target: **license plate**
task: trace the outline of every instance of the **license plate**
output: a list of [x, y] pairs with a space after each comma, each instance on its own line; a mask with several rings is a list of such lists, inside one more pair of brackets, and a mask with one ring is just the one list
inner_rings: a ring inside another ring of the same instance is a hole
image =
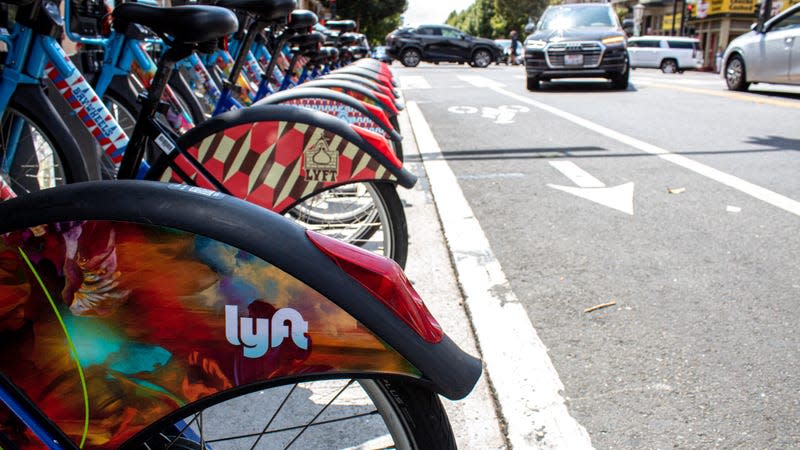
[[564, 58], [565, 65], [583, 65], [584, 60], [583, 56], [585, 56], [582, 54], [565, 54], [565, 60]]

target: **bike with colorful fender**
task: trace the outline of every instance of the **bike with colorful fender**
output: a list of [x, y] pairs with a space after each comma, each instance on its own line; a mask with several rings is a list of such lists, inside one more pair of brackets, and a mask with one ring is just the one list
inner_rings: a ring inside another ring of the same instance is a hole
[[60, 16], [57, 9], [39, 8], [25, 2], [6, 2], [16, 12], [16, 24], [5, 24], [13, 26], [13, 33], [0, 35], [0, 40], [6, 47], [6, 56], [2, 63], [2, 78], [0, 82], [0, 168], [0, 184], [5, 185], [0, 191], [0, 200], [13, 196], [71, 182], [86, 181], [90, 176], [81, 151], [58, 113], [48, 100], [42, 84], [42, 74], [48, 64], [59, 64], [63, 55], [54, 37], [59, 29]]
[[[156, 120], [161, 91], [175, 64], [203, 44], [230, 33], [232, 29], [214, 28], [212, 23], [198, 31], [185, 7], [160, 8], [126, 2], [114, 10], [114, 30], [125, 30], [132, 23], [143, 25], [162, 37], [169, 47], [159, 62], [156, 76], [142, 105], [142, 110], [117, 175], [121, 178], [132, 178], [141, 172], [143, 151], [148, 141], [161, 151], [145, 175], [146, 179], [184, 182], [234, 195], [283, 214], [292, 210], [291, 216], [308, 227], [389, 256], [404, 265], [407, 253], [407, 235], [404, 211], [396, 191], [396, 183], [409, 188], [417, 179], [402, 168], [402, 163], [382, 136], [322, 113], [286, 105], [259, 105], [219, 115], [202, 123], [179, 137]], [[295, 5], [285, 0], [236, 0], [236, 9], [246, 10], [264, 22], [284, 20]], [[355, 222], [351, 211], [363, 211]], [[180, 22], [188, 31], [175, 31]], [[230, 0], [217, 2], [224, 6]], [[229, 10], [228, 17], [235, 18]]]
[[139, 181], [106, 181], [74, 184], [0, 203], [0, 395], [0, 444], [5, 448], [97, 449], [340, 448], [455, 449], [452, 431], [437, 394], [459, 400], [470, 392], [481, 373], [481, 362], [463, 352], [445, 335], [395, 262], [300, 227], [282, 217], [234, 197], [192, 186]]
[[[406, 171], [384, 139], [366, 130], [350, 126], [334, 118], [293, 107], [260, 106], [222, 115], [181, 136], [159, 119], [164, 104], [160, 101], [175, 62], [236, 29], [236, 19], [231, 12], [204, 15], [197, 7], [160, 8], [137, 4], [123, 4], [114, 11], [114, 30], [125, 38], [140, 39], [139, 25], [146, 26], [160, 35], [170, 46], [160, 62], [154, 79], [142, 103], [141, 113], [128, 145], [128, 138], [62, 51], [55, 86], [69, 99], [113, 161], [122, 164], [117, 175], [121, 178], [145, 177], [152, 180], [175, 181], [201, 186], [232, 194], [282, 214], [287, 214], [306, 225], [334, 237], [358, 244], [404, 263], [407, 251], [407, 236], [404, 212], [396, 190], [396, 183], [410, 188], [416, 178]], [[293, 2], [273, 0], [248, 3], [278, 23], [294, 8]], [[154, 153], [153, 166], [141, 160], [148, 149]], [[342, 211], [364, 211], [355, 220]], [[328, 194], [341, 186], [348, 186], [333, 196]], [[192, 29], [202, 27], [198, 33]]]

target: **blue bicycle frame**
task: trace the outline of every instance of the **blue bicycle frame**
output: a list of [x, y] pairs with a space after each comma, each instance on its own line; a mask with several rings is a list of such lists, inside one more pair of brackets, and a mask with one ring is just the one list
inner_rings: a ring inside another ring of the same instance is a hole
[[[19, 85], [39, 85], [42, 79], [46, 76], [53, 80], [58, 90], [71, 105], [77, 114], [106, 152], [116, 161], [121, 160], [128, 142], [128, 137], [116, 122], [108, 120], [110, 113], [53, 37], [36, 33], [32, 29], [17, 23], [10, 36], [4, 36], [2, 40], [8, 45], [9, 52], [0, 83], [0, 112], [4, 112]], [[21, 131], [21, 123], [15, 123], [12, 129], [12, 137], [18, 138]], [[15, 149], [11, 146], [3, 168], [12, 160]]]

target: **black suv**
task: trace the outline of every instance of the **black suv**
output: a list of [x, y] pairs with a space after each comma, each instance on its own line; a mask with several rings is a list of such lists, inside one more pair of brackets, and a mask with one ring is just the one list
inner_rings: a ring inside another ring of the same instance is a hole
[[538, 90], [541, 82], [557, 78], [600, 77], [610, 79], [615, 89], [627, 89], [629, 74], [629, 61], [626, 45], [626, 36], [612, 7], [608, 3], [600, 4], [583, 3], [581, 4], [568, 4], [548, 7], [539, 21], [534, 32], [525, 39], [525, 60], [527, 84], [527, 90]]
[[493, 41], [489, 39], [473, 37], [455, 28], [444, 25], [425, 25], [415, 28], [399, 28], [386, 36], [387, 53], [391, 58], [399, 60], [402, 64], [408, 67], [416, 67], [420, 61], [433, 62], [466, 62], [475, 67], [486, 67], [498, 60], [502, 53], [502, 49]]

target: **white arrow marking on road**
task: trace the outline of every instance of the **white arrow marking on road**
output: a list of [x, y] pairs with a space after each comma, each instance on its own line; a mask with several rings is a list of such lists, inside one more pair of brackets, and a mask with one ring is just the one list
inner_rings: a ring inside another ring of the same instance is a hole
[[549, 187], [569, 193], [631, 215], [633, 215], [633, 197], [634, 183], [630, 182], [620, 185], [612, 187], [605, 187], [605, 184], [570, 161], [555, 161], [549, 163], [579, 187], [575, 187], [547, 184]]

